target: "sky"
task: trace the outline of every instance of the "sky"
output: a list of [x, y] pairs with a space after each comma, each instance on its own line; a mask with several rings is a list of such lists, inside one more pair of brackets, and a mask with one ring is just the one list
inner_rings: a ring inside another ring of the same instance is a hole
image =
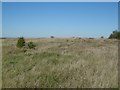
[[119, 2], [119, 0], [2, 0], [2, 2]]
[[2, 36], [5, 37], [22, 37], [20, 36], [27, 37], [48, 37], [52, 36], [59, 37], [96, 37], [102, 37], [100, 36], [108, 37], [112, 32], [118, 28], [118, 3], [116, 2], [15, 2], [3, 2], [2, 5]]

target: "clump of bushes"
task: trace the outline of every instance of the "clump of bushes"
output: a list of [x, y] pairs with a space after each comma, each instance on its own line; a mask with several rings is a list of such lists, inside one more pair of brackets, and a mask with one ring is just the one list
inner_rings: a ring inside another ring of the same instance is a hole
[[102, 35], [101, 38], [104, 38]]
[[17, 45], [15, 45], [19, 48], [21, 48], [25, 49], [24, 53], [25, 51], [26, 53], [26, 49], [24, 48], [28, 48], [31, 49], [35, 48], [35, 44], [33, 42], [29, 42], [27, 43], [29, 44], [25, 43], [25, 41], [24, 37], [20, 37], [17, 42]]
[[54, 36], [51, 36], [51, 38], [54, 38]]
[[110, 34], [109, 39], [120, 39], [120, 31], [116, 31], [118, 30], [114, 31], [113, 31], [111, 35]]
[[89, 37], [89, 39], [93, 39], [95, 38]]
[[17, 47], [19, 48], [23, 48], [21, 47], [25, 46], [25, 41], [23, 37], [20, 37], [17, 42]]
[[28, 45], [29, 50], [30, 49], [35, 48], [35, 44], [33, 42], [29, 42]]

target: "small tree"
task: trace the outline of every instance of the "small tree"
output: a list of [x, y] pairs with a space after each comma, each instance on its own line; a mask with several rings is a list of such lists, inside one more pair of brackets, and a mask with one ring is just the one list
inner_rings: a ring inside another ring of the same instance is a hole
[[19, 48], [23, 48], [21, 47], [25, 46], [25, 42], [24, 37], [20, 37], [17, 42], [17, 45], [15, 45]]
[[51, 36], [51, 38], [54, 38], [54, 36]]
[[116, 31], [118, 30], [114, 31], [110, 34], [109, 39], [120, 39], [120, 31]]
[[31, 48], [35, 48], [35, 44], [34, 46], [33, 42], [28, 42], [28, 48], [33, 49]]
[[104, 38], [102, 35], [101, 38]]
[[116, 29], [114, 32], [113, 30], [112, 37], [113, 39], [117, 39], [118, 37], [118, 33], [119, 33]]

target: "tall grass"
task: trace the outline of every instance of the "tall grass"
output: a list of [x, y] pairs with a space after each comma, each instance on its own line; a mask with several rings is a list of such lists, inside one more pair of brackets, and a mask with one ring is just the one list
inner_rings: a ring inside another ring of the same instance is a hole
[[0, 89], [2, 89], [2, 39], [0, 39]]
[[43, 88], [48, 87], [56, 88], [63, 87], [69, 87], [76, 88], [74, 87], [85, 88], [117, 88], [118, 86], [118, 72], [117, 68], [118, 58], [118, 51], [117, 42], [116, 40], [92, 39], [72, 39], [74, 38], [66, 39], [59, 39], [53, 38], [55, 39], [26, 39], [26, 42], [33, 41], [36, 45], [36, 49], [29, 49], [25, 52], [24, 53], [22, 49], [16, 48], [16, 39], [7, 39], [3, 41], [3, 62], [3, 87], [21, 87], [19, 88], [26, 87], [39, 87]]

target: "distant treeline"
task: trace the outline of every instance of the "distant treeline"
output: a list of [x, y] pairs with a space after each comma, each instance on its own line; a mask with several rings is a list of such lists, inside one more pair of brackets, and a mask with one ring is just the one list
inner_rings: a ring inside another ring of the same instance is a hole
[[120, 39], [120, 31], [116, 30], [114, 31], [110, 34], [109, 39]]
[[1, 37], [0, 39], [7, 39], [5, 37]]
[[19, 37], [0, 37], [0, 39], [14, 39]]
[[[120, 31], [116, 30], [112, 32], [108, 38], [109, 39], [120, 39]], [[5, 39], [9, 38], [10, 40], [10, 37], [0, 37], [0, 39]], [[56, 38], [54, 36], [50, 36], [50, 38]], [[89, 37], [89, 39], [95, 39], [90, 37]], [[104, 38], [102, 35], [101, 38]], [[81, 38], [80, 36], [79, 39]], [[75, 38], [74, 36], [73, 38]], [[12, 38], [11, 37], [11, 39], [12, 39]]]

